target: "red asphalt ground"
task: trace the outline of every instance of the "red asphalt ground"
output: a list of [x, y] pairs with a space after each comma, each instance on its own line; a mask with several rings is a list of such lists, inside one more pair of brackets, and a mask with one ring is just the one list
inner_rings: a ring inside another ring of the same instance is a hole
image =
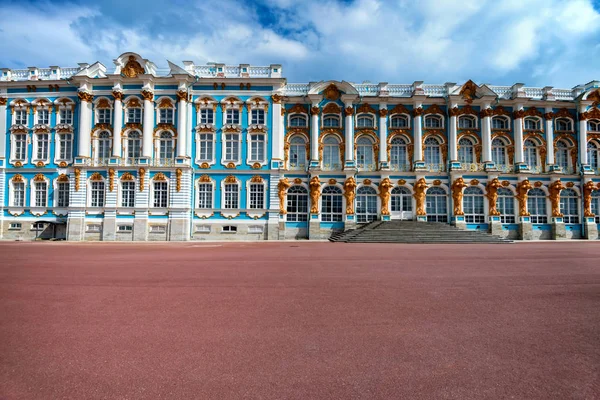
[[429, 245], [343, 244], [296, 242], [231, 244], [211, 243], [128, 244], [0, 243], [0, 399], [510, 399], [600, 399], [600, 244], [580, 242], [497, 245]]

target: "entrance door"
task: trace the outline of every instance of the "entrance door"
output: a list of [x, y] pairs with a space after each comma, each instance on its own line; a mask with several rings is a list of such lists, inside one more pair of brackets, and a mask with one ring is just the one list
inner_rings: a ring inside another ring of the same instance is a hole
[[412, 207], [412, 196], [409, 189], [401, 186], [398, 186], [392, 189], [391, 196], [391, 218], [397, 220], [412, 220], [413, 216]]
[[377, 195], [376, 190], [372, 188], [367, 186], [359, 187], [357, 191], [356, 204], [356, 213], [357, 223], [366, 223], [371, 222], [377, 220], [378, 216], [377, 211]]

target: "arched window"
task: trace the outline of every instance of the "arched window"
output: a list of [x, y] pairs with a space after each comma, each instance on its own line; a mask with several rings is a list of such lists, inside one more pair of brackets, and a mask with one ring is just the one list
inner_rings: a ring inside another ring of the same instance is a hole
[[164, 131], [160, 133], [158, 151], [159, 149], [159, 160], [161, 164], [167, 163], [173, 159], [174, 151], [174, 141], [172, 133], [168, 131]]
[[600, 145], [598, 142], [594, 141], [589, 141], [587, 144], [588, 163], [590, 164], [591, 168], [598, 170], [599, 167], [600, 169]]
[[357, 189], [356, 204], [356, 215], [358, 223], [365, 223], [377, 220], [377, 194], [375, 189], [369, 186], [363, 186]]
[[223, 208], [228, 209], [235, 209], [239, 208], [239, 185], [236, 183], [224, 183], [224, 201]]
[[506, 145], [503, 139], [497, 138], [492, 139], [492, 160], [496, 166], [501, 167], [508, 164], [507, 156]]
[[27, 156], [27, 135], [23, 133], [13, 134], [14, 145], [13, 156], [13, 160], [20, 161], [25, 161]]
[[198, 185], [198, 201], [197, 208], [202, 209], [209, 209], [213, 208], [213, 184], [210, 182], [200, 182]]
[[412, 198], [410, 190], [408, 188], [401, 186], [397, 186], [392, 189], [391, 194], [391, 209], [392, 213], [412, 212]]
[[393, 115], [391, 119], [391, 128], [398, 129], [404, 129], [409, 127], [409, 121], [407, 116], [405, 115]]
[[470, 223], [485, 223], [484, 206], [484, 198], [483, 191], [477, 187], [471, 186], [464, 189], [463, 203], [463, 207], [465, 215], [465, 222]]
[[128, 134], [126, 143], [127, 145], [127, 161], [130, 165], [136, 163], [141, 156], [142, 152], [142, 144], [141, 135], [139, 131], [130, 131]]
[[592, 212], [595, 216], [595, 222], [600, 225], [600, 190], [594, 190], [593, 192], [592, 190], [591, 210]]
[[214, 158], [214, 136], [212, 133], [208, 133], [202, 132], [204, 133], [199, 133], [198, 138], [198, 162], [212, 162]]
[[501, 223], [510, 224], [515, 223], [516, 219], [515, 217], [514, 196], [511, 190], [507, 188], [499, 188], [497, 193], [498, 195], [497, 205], [497, 209], [500, 213]]
[[397, 136], [392, 139], [391, 143], [390, 152], [390, 161], [392, 170], [401, 171], [410, 171], [410, 163], [408, 157], [407, 146], [406, 139]]
[[121, 182], [121, 207], [132, 208], [135, 206], [135, 181], [131, 180], [126, 180]]
[[447, 193], [443, 188], [439, 187], [432, 187], [427, 190], [426, 195], [426, 206], [427, 222], [448, 222], [447, 211]]
[[249, 141], [250, 151], [250, 157], [249, 162], [265, 162], [265, 135], [262, 133], [254, 133], [250, 135]]
[[567, 171], [570, 165], [569, 162], [569, 155], [568, 144], [563, 140], [559, 140], [556, 145], [555, 157], [555, 161], [556, 165], [562, 167], [563, 171]]
[[163, 180], [153, 181], [153, 206], [156, 208], [166, 208], [168, 205], [168, 183]]
[[72, 151], [73, 135], [70, 133], [59, 133], [58, 136], [59, 151], [59, 155], [58, 160], [70, 160], [72, 157]]
[[357, 167], [362, 169], [369, 170], [375, 170], [375, 164], [373, 150], [373, 143], [368, 137], [362, 137], [357, 140]]
[[367, 114], [357, 115], [357, 127], [360, 128], [369, 128], [374, 127], [374, 120], [373, 116]]
[[524, 120], [524, 129], [527, 130], [540, 130], [540, 121], [538, 118], [532, 117], [526, 117]]
[[474, 151], [474, 147], [473, 143], [471, 139], [465, 138], [461, 138], [459, 141], [458, 156], [460, 162], [464, 164], [472, 164], [475, 162]]
[[437, 115], [429, 115], [425, 117], [425, 128], [434, 129], [443, 127], [442, 118], [441, 116]]
[[342, 221], [343, 213], [343, 203], [342, 190], [335, 186], [325, 186], [322, 191], [322, 209], [321, 214], [323, 222], [338, 222]]
[[527, 139], [524, 143], [524, 160], [527, 165], [532, 169], [537, 168], [539, 164], [539, 156], [538, 147], [536, 143], [531, 139]]
[[335, 137], [330, 135], [323, 139], [323, 164], [322, 168], [325, 170], [337, 170], [341, 169], [340, 153], [339, 142]]
[[69, 185], [70, 185], [68, 181], [60, 181], [60, 180], [56, 182], [55, 199], [56, 197], [56, 206], [60, 208], [67, 207], [69, 206]]
[[292, 115], [290, 118], [290, 126], [293, 127], [306, 127], [307, 125], [307, 120], [306, 116], [297, 114], [296, 115]]
[[308, 193], [307, 189], [302, 186], [298, 185], [294, 185], [288, 189], [287, 194], [287, 222], [303, 222], [308, 221]]
[[564, 223], [571, 224], [578, 224], [579, 222], [578, 201], [578, 197], [576, 192], [572, 189], [563, 189], [560, 194], [560, 210], [564, 217]]
[[600, 132], [600, 120], [592, 119], [587, 121], [587, 131], [592, 132]]
[[340, 127], [340, 119], [338, 115], [324, 115], [323, 120], [323, 126], [326, 127]]
[[536, 188], [529, 190], [527, 202], [528, 211], [530, 214], [531, 222], [535, 224], [545, 224], [548, 222], [546, 208], [546, 196], [543, 190], [538, 188]]
[[111, 153], [111, 135], [108, 131], [103, 131], [98, 134], [97, 146], [97, 159], [99, 162], [103, 162], [107, 161], [110, 157]]
[[438, 139], [434, 137], [427, 137], [424, 143], [424, 160], [426, 164], [433, 165], [441, 165], [441, 152], [440, 143]]
[[501, 116], [496, 116], [492, 118], [492, 129], [507, 130], [509, 129], [509, 123], [508, 118]]
[[572, 131], [572, 123], [570, 119], [566, 118], [559, 118], [555, 120], [555, 130], [558, 131]]
[[302, 170], [306, 168], [307, 161], [306, 148], [306, 143], [305, 139], [301, 136], [298, 135], [293, 137], [290, 141], [289, 160], [289, 165], [290, 169], [295, 169]]
[[458, 118], [458, 125], [459, 129], [472, 129], [476, 128], [476, 118], [473, 116], [467, 115], [463, 115]]

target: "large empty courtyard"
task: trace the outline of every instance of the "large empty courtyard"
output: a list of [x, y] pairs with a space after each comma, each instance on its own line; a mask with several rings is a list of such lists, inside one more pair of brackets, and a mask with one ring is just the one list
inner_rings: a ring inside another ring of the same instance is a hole
[[0, 398], [13, 399], [429, 399], [591, 399], [600, 397], [600, 244], [580, 242], [521, 243], [506, 245], [387, 245], [293, 242], [271, 243], [93, 244], [0, 242]]

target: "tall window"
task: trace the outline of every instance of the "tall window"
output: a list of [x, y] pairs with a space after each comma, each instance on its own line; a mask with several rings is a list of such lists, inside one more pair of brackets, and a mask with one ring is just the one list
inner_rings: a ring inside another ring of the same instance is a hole
[[484, 206], [484, 198], [482, 190], [480, 188], [471, 186], [464, 190], [463, 205], [465, 216], [465, 221], [468, 223], [485, 223]]
[[357, 118], [357, 126], [360, 128], [370, 128], [374, 126], [374, 120], [373, 116], [369, 115], [359, 115]]
[[507, 188], [499, 188], [497, 193], [498, 195], [497, 205], [497, 209], [500, 213], [501, 223], [508, 224], [515, 223], [515, 217], [514, 198], [513, 194], [511, 190]]
[[332, 136], [328, 136], [323, 139], [323, 164], [322, 168], [325, 170], [337, 170], [341, 169], [340, 153], [339, 144], [338, 140]]
[[203, 161], [208, 162], [212, 161], [213, 157], [213, 134], [209, 133], [200, 133], [199, 136], [199, 146], [198, 150], [199, 154], [199, 161]]
[[531, 139], [527, 139], [524, 143], [524, 160], [527, 165], [531, 168], [535, 168], [539, 165], [538, 160], [538, 148], [535, 142]]
[[507, 164], [506, 153], [506, 147], [505, 143], [502, 139], [496, 138], [492, 140], [492, 160], [496, 166], [503, 166]]
[[438, 165], [441, 164], [441, 152], [439, 140], [433, 137], [428, 137], [424, 143], [424, 160], [426, 164]]
[[294, 115], [290, 117], [290, 126], [293, 127], [306, 127], [307, 125], [307, 120], [305, 116], [301, 115]]
[[166, 131], [162, 131], [160, 135], [159, 142], [159, 158], [161, 162], [166, 162], [164, 161], [172, 160], [173, 156], [174, 144], [174, 140], [171, 133]]
[[397, 129], [401, 129], [408, 128], [409, 124], [408, 123], [408, 117], [405, 115], [393, 115], [391, 119], [391, 127]]
[[111, 118], [112, 110], [109, 108], [99, 108], [101, 109], [97, 109], [97, 123], [102, 124], [110, 124], [111, 122]]
[[13, 189], [13, 194], [12, 205], [16, 207], [24, 207], [25, 205], [25, 183], [23, 182], [14, 182], [12, 183]]
[[509, 129], [509, 122], [507, 118], [501, 116], [497, 116], [492, 118], [492, 129], [496, 129], [505, 130]]
[[377, 211], [377, 194], [374, 188], [367, 186], [363, 186], [357, 189], [356, 204], [356, 217], [358, 223], [365, 223], [374, 221], [378, 218]]
[[135, 205], [135, 181], [122, 181], [121, 186], [121, 207], [133, 208]]
[[105, 199], [105, 185], [104, 181], [91, 181], [91, 207], [104, 207]]
[[290, 169], [304, 169], [306, 166], [306, 143], [304, 139], [300, 136], [295, 136], [290, 140], [289, 161], [289, 165]]
[[69, 182], [58, 182], [56, 187], [57, 207], [68, 207], [69, 205]]
[[537, 118], [532, 117], [528, 117], [524, 119], [524, 129], [527, 130], [540, 130], [540, 120]]
[[198, 186], [198, 209], [210, 209], [213, 207], [212, 203], [213, 199], [213, 187], [212, 183], [200, 183]]
[[65, 124], [73, 125], [73, 111], [70, 109], [64, 108], [60, 110], [60, 123]]
[[154, 200], [152, 205], [156, 208], [166, 208], [168, 204], [168, 186], [167, 182], [163, 181], [154, 181], [153, 184]]
[[70, 160], [72, 157], [72, 134], [68, 133], [59, 134], [59, 160]]
[[425, 117], [425, 128], [429, 128], [433, 129], [438, 128], [442, 128], [442, 117], [437, 115], [430, 115]]
[[401, 186], [397, 186], [392, 189], [391, 194], [391, 212], [408, 212], [412, 211], [412, 197], [410, 192], [408, 188]]
[[239, 158], [239, 135], [235, 133], [226, 133], [225, 136], [225, 157], [224, 161], [238, 162]]
[[572, 124], [570, 119], [564, 118], [559, 118], [555, 120], [555, 130], [558, 131], [572, 131]]
[[127, 112], [127, 122], [130, 123], [141, 123], [142, 119], [142, 109], [138, 107], [128, 107]]
[[600, 132], [600, 120], [588, 120], [587, 125], [587, 130], [591, 132]]
[[591, 211], [595, 216], [595, 222], [600, 225], [600, 190], [595, 190], [593, 191], [592, 192]]
[[324, 115], [323, 120], [323, 126], [326, 127], [339, 127], [340, 125], [340, 119], [338, 115]]
[[458, 120], [458, 127], [461, 129], [471, 129], [476, 128], [476, 121], [475, 117], [471, 116], [460, 116]]
[[556, 165], [560, 166], [564, 170], [562, 171], [567, 171], [569, 168], [569, 152], [567, 143], [563, 139], [557, 142], [556, 146], [555, 159]]
[[546, 197], [544, 191], [538, 188], [536, 188], [529, 190], [527, 202], [528, 211], [530, 214], [531, 222], [535, 224], [545, 224], [548, 222], [546, 208]]
[[471, 164], [475, 162], [474, 157], [474, 149], [473, 142], [466, 138], [462, 138], [459, 140], [459, 144], [458, 153], [459, 161], [464, 164]]
[[203, 124], [214, 124], [214, 113], [213, 109], [209, 108], [204, 108], [200, 110], [200, 123]]
[[391, 140], [390, 157], [390, 161], [392, 170], [405, 171], [409, 170], [410, 163], [408, 159], [407, 144], [405, 140], [401, 137], [396, 137]]
[[229, 183], [224, 185], [224, 209], [235, 209], [239, 208], [239, 188], [238, 184], [233, 184]]
[[102, 162], [107, 160], [110, 158], [111, 150], [111, 137], [109, 132], [104, 131], [98, 134], [98, 161]]
[[302, 186], [296, 185], [289, 188], [287, 192], [287, 222], [303, 222], [308, 221], [308, 193], [307, 189]]
[[227, 109], [226, 112], [226, 119], [225, 123], [228, 124], [239, 124], [240, 122], [240, 114], [239, 110], [235, 109]]
[[24, 161], [26, 158], [27, 142], [27, 138], [26, 134], [15, 134], [14, 137], [15, 148], [14, 155], [14, 159], [17, 160]]
[[37, 112], [37, 123], [40, 124], [49, 125], [50, 121], [49, 115], [50, 117], [49, 110], [47, 109], [39, 109]]
[[47, 183], [45, 182], [35, 182], [34, 185], [35, 195], [34, 206], [37, 207], [46, 207], [47, 205]]
[[251, 124], [256, 125], [256, 124], [260, 125], [264, 125], [265, 123], [265, 111], [261, 109], [252, 109], [251, 112]]
[[600, 168], [600, 145], [598, 142], [594, 141], [589, 141], [587, 144], [587, 148], [588, 162], [592, 168], [596, 169]]
[[264, 185], [261, 183], [251, 183], [249, 188], [250, 190], [250, 199], [249, 209], [265, 209], [265, 196]]
[[174, 109], [172, 108], [162, 108], [160, 109], [159, 110], [159, 121], [160, 123], [169, 124], [173, 124], [174, 120]]
[[28, 125], [27, 118], [28, 116], [27, 109], [19, 109], [15, 110], [15, 124], [19, 125], [23, 125], [27, 126]]
[[560, 210], [564, 217], [564, 223], [571, 224], [578, 224], [579, 222], [578, 201], [578, 197], [576, 192], [572, 189], [563, 189], [560, 194]]
[[48, 158], [49, 148], [49, 134], [45, 133], [39, 133], [38, 135], [37, 133], [36, 147], [37, 145], [36, 155], [38, 160], [45, 160]]
[[342, 221], [343, 209], [342, 190], [335, 186], [326, 186], [322, 191], [322, 211], [321, 213], [323, 222], [338, 222]]
[[250, 134], [250, 161], [257, 161], [261, 162], [265, 160], [265, 134]]
[[138, 131], [130, 131], [128, 135], [127, 142], [127, 156], [129, 160], [129, 164], [134, 162], [138, 160], [137, 159], [141, 157], [142, 146], [141, 135]]
[[375, 169], [375, 164], [373, 150], [373, 145], [370, 139], [362, 137], [357, 140], [357, 167], [362, 169], [373, 170]]

